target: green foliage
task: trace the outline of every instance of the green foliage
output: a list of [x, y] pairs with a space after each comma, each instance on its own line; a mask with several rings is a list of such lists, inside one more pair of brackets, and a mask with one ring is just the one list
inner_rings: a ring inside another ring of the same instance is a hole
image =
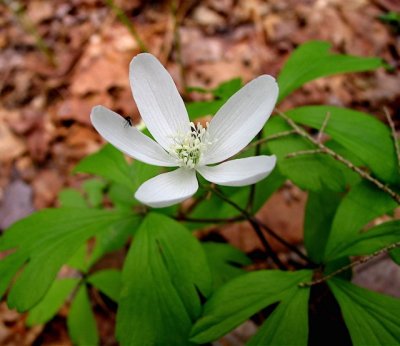
[[338, 205], [340, 201], [340, 194], [327, 190], [320, 193], [309, 192], [305, 213], [304, 228], [304, 244], [309, 256], [314, 262], [319, 263], [323, 260], [327, 241], [329, 236], [330, 227]]
[[310, 289], [292, 289], [291, 293], [287, 293], [268, 319], [259, 329], [247, 344], [248, 346], [267, 345], [282, 345], [280, 346], [293, 345], [304, 346], [308, 345], [308, 304]]
[[[317, 192], [327, 190], [340, 191], [344, 191], [346, 184], [345, 177], [342, 171], [341, 165], [331, 157], [322, 154], [306, 155], [302, 155], [292, 158], [287, 158], [288, 154], [306, 150], [315, 149], [312, 144], [305, 139], [295, 134], [268, 141], [268, 147], [271, 152], [276, 155], [278, 159], [277, 164], [280, 172], [294, 183], [303, 189]], [[274, 117], [268, 121], [264, 131], [265, 136], [269, 136], [291, 130], [291, 128], [282, 118]]]
[[369, 183], [361, 182], [350, 190], [340, 204], [334, 217], [328, 241], [326, 246], [325, 255], [325, 260], [337, 258], [342, 248], [348, 246], [349, 242], [358, 237], [364, 226], [375, 218], [393, 210], [397, 204], [385, 193]]
[[[306, 345], [308, 332], [307, 311], [307, 304], [303, 304], [308, 300], [308, 289], [299, 288], [298, 283], [309, 280], [311, 276], [311, 271], [286, 272], [274, 270], [262, 270], [237, 277], [218, 289], [205, 304], [202, 316], [193, 327], [191, 341], [201, 344], [216, 340], [242, 323], [261, 310], [272, 304], [280, 302], [285, 303], [286, 299], [290, 301], [292, 297], [297, 296], [295, 300], [295, 307], [306, 309], [304, 311], [298, 310], [292, 319], [294, 326], [287, 324], [285, 319], [279, 319], [285, 316], [286, 311], [290, 311], [293, 307], [288, 308], [285, 304], [271, 315], [272, 321], [272, 326], [263, 326], [255, 337], [253, 344], [266, 341], [273, 341], [278, 345], [282, 345], [289, 340], [297, 340], [295, 345]], [[271, 334], [267, 333], [278, 324], [282, 324], [280, 328]], [[298, 331], [296, 335], [289, 336], [286, 334]], [[270, 322], [268, 318], [265, 324]]]
[[0, 274], [5, 283], [2, 288], [7, 286], [9, 282], [23, 264], [28, 262], [14, 284], [8, 296], [8, 303], [10, 307], [15, 308], [19, 311], [26, 311], [39, 302], [50, 287], [62, 265], [83, 245], [86, 240], [108, 229], [122, 219], [128, 219], [133, 216], [123, 212], [72, 208], [42, 210], [14, 224], [0, 239], [0, 251], [16, 248], [16, 251], [0, 262]]
[[78, 279], [74, 278], [55, 280], [48, 291], [44, 297], [30, 312], [26, 323], [30, 326], [39, 324], [43, 324], [49, 321], [56, 314], [63, 304], [68, 297], [76, 287], [79, 281]]
[[397, 169], [396, 155], [390, 131], [388, 127], [375, 118], [364, 113], [348, 109], [332, 106], [305, 106], [288, 111], [287, 114], [295, 121], [301, 124], [309, 126], [318, 130], [320, 129], [328, 113], [330, 114], [329, 119], [324, 131], [326, 133], [361, 160], [364, 164], [368, 166], [377, 177], [389, 183], [395, 183], [399, 181], [399, 175]]
[[65, 189], [60, 192], [58, 197], [59, 201], [61, 207], [70, 208], [84, 208], [88, 206], [87, 202], [80, 192], [76, 190], [71, 188], [66, 188], [68, 189]]
[[77, 173], [84, 173], [93, 174], [104, 178], [112, 182], [118, 183], [131, 190], [133, 194], [134, 189], [132, 172], [122, 153], [109, 144], [106, 144], [100, 151], [85, 158], [75, 167], [74, 172]]
[[214, 115], [231, 96], [242, 87], [242, 82], [240, 78], [235, 78], [218, 86], [217, 88], [210, 90], [191, 88], [192, 91], [199, 91], [203, 93], [210, 93], [213, 95], [214, 99], [210, 101], [201, 101], [191, 102], [187, 104], [187, 109], [189, 116], [191, 120], [204, 116], [210, 115]]
[[209, 271], [205, 255], [198, 241], [181, 225], [168, 217], [158, 214], [150, 213], [145, 219], [137, 233], [125, 262], [122, 277], [122, 283], [117, 320], [117, 332], [118, 338], [123, 345], [133, 345], [154, 344], [175, 345], [186, 344], [192, 324], [201, 312], [199, 292], [204, 296], [208, 296], [211, 289], [211, 275]]
[[337, 54], [333, 54], [329, 52], [331, 46], [329, 43], [321, 41], [312, 41], [304, 44], [299, 47], [294, 51], [286, 62], [278, 77], [278, 82], [280, 89], [279, 100], [283, 99], [291, 93], [306, 83], [319, 78], [336, 74], [350, 72], [357, 72], [374, 70], [384, 65], [380, 58], [368, 58]]
[[349, 331], [354, 346], [371, 345], [398, 345], [400, 338], [400, 327], [398, 322], [398, 318], [400, 314], [400, 300], [379, 294], [353, 285], [345, 281], [339, 279], [329, 280], [329, 285], [340, 306], [344, 320]]
[[91, 207], [101, 207], [104, 193], [103, 193], [106, 186], [106, 184], [104, 181], [97, 179], [89, 179], [91, 180], [86, 180], [83, 184], [83, 188], [86, 193], [88, 202]]
[[99, 271], [95, 273], [88, 277], [87, 282], [91, 284], [104, 294], [114, 301], [118, 303], [121, 287], [121, 272], [117, 270], [111, 269]]
[[397, 242], [400, 240], [400, 220], [389, 221], [374, 227], [364, 232], [349, 239], [340, 249], [336, 250], [335, 254], [337, 258], [344, 256], [354, 256], [367, 255]]
[[213, 285], [213, 291], [225, 283], [236, 277], [245, 273], [245, 272], [241, 267], [246, 265], [250, 265], [251, 263], [250, 259], [241, 251], [228, 244], [221, 243], [206, 242], [202, 244], [206, 255], [211, 272]]
[[92, 310], [86, 286], [81, 285], [71, 305], [67, 320], [67, 323], [69, 334], [74, 343], [79, 346], [93, 345], [94, 346], [99, 344], [99, 336], [97, 331], [96, 322]]
[[396, 33], [399, 33], [400, 31], [400, 13], [398, 12], [391, 11], [389, 12], [388, 12], [379, 16], [379, 18], [381, 21], [390, 25]]
[[400, 265], [400, 248], [396, 248], [398, 249], [395, 249], [391, 251], [390, 252], [390, 256], [394, 262]]

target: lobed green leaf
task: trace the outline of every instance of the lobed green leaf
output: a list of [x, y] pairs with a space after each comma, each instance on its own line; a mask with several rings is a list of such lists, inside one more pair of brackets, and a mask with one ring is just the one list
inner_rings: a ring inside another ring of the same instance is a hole
[[[191, 334], [192, 336], [191, 341], [201, 344], [216, 340], [244, 322], [256, 313], [270, 305], [287, 299], [290, 304], [290, 298], [298, 292], [304, 289], [298, 287], [299, 282], [310, 280], [312, 274], [311, 271], [306, 270], [294, 272], [286, 272], [275, 270], [260, 270], [262, 271], [253, 272], [240, 276], [232, 280], [218, 289], [205, 304], [202, 317], [197, 321], [192, 330]], [[255, 340], [259, 337], [264, 340], [265, 336], [264, 331], [270, 327], [266, 327], [261, 330], [261, 335], [257, 336]], [[285, 337], [280, 332], [273, 337], [283, 341]], [[286, 308], [284, 307], [274, 318], [273, 325]], [[291, 325], [287, 325], [288, 330], [283, 328], [279, 331], [283, 333], [289, 333], [291, 329]], [[307, 334], [307, 322], [304, 326]], [[299, 311], [302, 317], [305, 314]], [[287, 322], [281, 321], [282, 324]]]
[[122, 345], [144, 345], [152, 344], [175, 345], [188, 344], [188, 338], [192, 322], [197, 318], [201, 311], [199, 292], [204, 296], [209, 295], [211, 288], [211, 277], [205, 255], [198, 241], [185, 227], [164, 215], [150, 213], [145, 219], [137, 233], [126, 259], [122, 275], [122, 283], [117, 320], [117, 335]]
[[400, 315], [400, 300], [373, 292], [363, 288], [358, 287], [346, 281], [339, 279], [328, 280], [329, 286], [338, 302], [342, 312], [344, 320], [348, 329], [354, 346], [375, 345], [398, 345], [400, 338], [400, 326], [397, 319]]
[[278, 77], [278, 82], [280, 90], [279, 101], [285, 98], [292, 92], [308, 82], [323, 77], [343, 73], [369, 71], [384, 66], [383, 62], [380, 58], [370, 57], [361, 57], [338, 54], [333, 54], [330, 52], [331, 44], [323, 41], [311, 41], [303, 44], [296, 49], [290, 56], [283, 67]]
[[81, 285], [72, 303], [67, 319], [67, 323], [69, 334], [75, 345], [82, 346], [94, 346], [99, 344], [99, 337], [95, 320], [87, 290], [86, 285]]
[[305, 106], [288, 111], [287, 115], [300, 124], [306, 125], [319, 130], [325, 120], [327, 113], [331, 113], [323, 133], [325, 133], [331, 136], [336, 141], [355, 155], [370, 168], [377, 177], [389, 183], [395, 183], [399, 181], [396, 157], [394, 145], [389, 128], [373, 116], [360, 112], [344, 108], [333, 106]]

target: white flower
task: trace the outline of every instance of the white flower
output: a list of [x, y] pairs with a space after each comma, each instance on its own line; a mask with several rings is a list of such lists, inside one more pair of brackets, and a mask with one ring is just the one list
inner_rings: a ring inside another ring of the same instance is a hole
[[275, 168], [276, 156], [265, 156], [250, 157], [223, 162], [243, 149], [262, 128], [272, 112], [278, 96], [278, 87], [273, 76], [263, 75], [253, 80], [232, 96], [213, 118], [207, 128], [189, 122], [189, 118], [183, 101], [171, 77], [166, 70], [153, 55], [144, 53], [136, 56], [130, 64], [130, 82], [136, 104], [147, 127], [156, 141], [143, 134], [136, 127], [128, 126], [124, 118], [102, 106], [94, 107], [91, 114], [91, 120], [95, 128], [105, 139], [127, 155], [149, 164], [167, 167], [180, 167], [173, 171], [161, 174], [143, 183], [135, 194], [136, 199], [150, 207], [164, 207], [179, 203], [192, 196], [198, 190], [197, 172], [212, 183], [228, 186], [242, 186], [256, 183], [266, 177]]

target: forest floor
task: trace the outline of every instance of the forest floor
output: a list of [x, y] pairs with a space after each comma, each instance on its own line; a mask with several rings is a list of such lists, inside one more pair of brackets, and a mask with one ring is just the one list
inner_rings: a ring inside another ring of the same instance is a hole
[[[104, 143], [90, 124], [89, 116], [92, 106], [101, 104], [138, 122], [139, 115], [131, 94], [128, 77], [128, 66], [132, 57], [141, 51], [141, 43], [118, 18], [106, 0], [61, 0], [53, 1], [28, 0], [22, 1], [5, 1], [0, 7], [0, 232], [17, 220], [39, 209], [54, 206], [60, 190], [68, 186], [79, 187], [85, 176], [70, 173], [80, 159], [98, 150]], [[232, 0], [180, 1], [176, 11], [170, 1], [115, 1], [129, 18], [142, 42], [168, 69], [187, 100], [198, 100], [202, 95], [184, 92], [186, 86], [198, 86], [210, 88], [235, 77], [240, 77], [246, 82], [261, 74], [277, 75], [288, 56], [299, 44], [312, 40], [324, 40], [331, 43], [334, 51], [354, 55], [382, 57], [392, 67], [392, 71], [381, 69], [369, 73], [334, 76], [312, 82], [290, 96], [282, 105], [282, 109], [305, 104], [332, 104], [364, 111], [385, 121], [383, 107], [388, 108], [396, 125], [400, 125], [400, 29], [382, 21], [379, 17], [391, 11], [400, 12], [400, 0], [267, 0]], [[2, 303], [0, 307], [0, 344], [9, 345], [70, 345], [62, 315], [46, 327], [25, 328], [24, 316], [11, 311]], [[305, 193], [288, 183], [279, 193], [274, 195], [260, 213], [260, 217], [292, 243], [301, 243]], [[383, 258], [375, 265], [362, 269], [356, 279], [362, 285], [390, 293], [395, 282], [400, 283], [400, 271]], [[257, 240], [249, 233], [246, 223], [220, 232], [233, 244], [250, 253], [258, 248]], [[97, 317], [102, 324], [101, 333], [104, 344], [114, 344], [113, 331], [105, 321], [107, 316], [101, 310]], [[227, 345], [235, 345], [236, 340], [226, 340]]]

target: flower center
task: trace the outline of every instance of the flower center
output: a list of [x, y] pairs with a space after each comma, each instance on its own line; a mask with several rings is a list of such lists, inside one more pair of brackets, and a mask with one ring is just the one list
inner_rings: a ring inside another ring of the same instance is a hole
[[[176, 158], [180, 167], [195, 168], [200, 161], [201, 156], [205, 151], [208, 145], [210, 145], [209, 135], [206, 128], [203, 128], [202, 124], [197, 123], [196, 125], [191, 121], [189, 131], [185, 133], [179, 133], [173, 137], [173, 144], [172, 144], [169, 152], [172, 156]], [[208, 123], [206, 123], [206, 127], [208, 127]]]

